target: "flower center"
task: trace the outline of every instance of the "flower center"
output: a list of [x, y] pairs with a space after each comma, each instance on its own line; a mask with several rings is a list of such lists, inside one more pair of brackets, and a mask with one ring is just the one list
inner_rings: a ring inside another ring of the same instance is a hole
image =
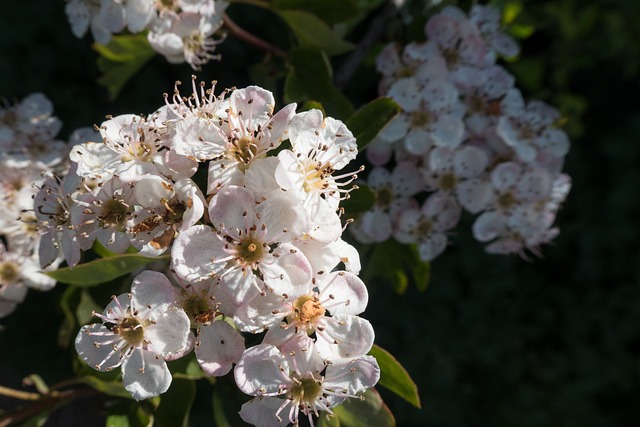
[[18, 277], [20, 271], [19, 267], [15, 262], [11, 261], [5, 261], [0, 264], [0, 284], [8, 284], [14, 282]]
[[243, 136], [242, 138], [233, 140], [232, 142], [231, 155], [240, 163], [239, 168], [244, 172], [252, 160], [256, 157], [257, 151], [257, 146], [255, 142], [253, 137]]
[[123, 226], [125, 222], [128, 211], [128, 206], [120, 200], [112, 199], [108, 199], [103, 205], [101, 218], [103, 227], [108, 228], [112, 227]]
[[455, 174], [450, 172], [443, 174], [440, 178], [439, 183], [440, 189], [441, 189], [445, 191], [450, 191], [454, 189], [457, 183], [457, 178]]
[[262, 258], [264, 254], [264, 249], [262, 244], [258, 241], [254, 240], [253, 235], [248, 235], [245, 240], [238, 245], [237, 256], [245, 262], [253, 264], [259, 262]]
[[381, 187], [376, 192], [376, 201], [379, 206], [385, 209], [388, 209], [393, 199], [393, 193], [390, 187]]
[[134, 316], [130, 316], [124, 318], [120, 323], [113, 327], [113, 332], [119, 335], [132, 346], [139, 346], [143, 342], [144, 336], [143, 326]]
[[299, 405], [308, 406], [314, 406], [314, 404], [322, 394], [323, 389], [320, 381], [313, 378], [297, 378], [297, 374], [293, 374], [292, 377], [294, 383], [286, 397]]
[[411, 114], [410, 119], [412, 129], [413, 128], [422, 128], [428, 126], [433, 120], [433, 119], [430, 113], [426, 111], [418, 111]]
[[324, 316], [326, 311], [316, 297], [308, 296], [302, 296], [295, 301], [293, 305], [295, 315], [294, 319], [298, 320], [301, 323], [308, 325], [312, 324], [318, 317]]
[[192, 327], [195, 327], [197, 323], [207, 323], [213, 321], [216, 315], [216, 311], [212, 309], [209, 303], [209, 300], [204, 293], [198, 294], [193, 294], [185, 298], [185, 300], [182, 307], [191, 320]]
[[434, 227], [434, 225], [433, 221], [426, 217], [423, 217], [419, 222], [415, 230], [416, 230], [416, 234], [419, 236], [428, 236], [432, 231]]
[[505, 210], [507, 210], [514, 206], [516, 203], [516, 199], [515, 197], [511, 192], [500, 195], [497, 200], [497, 203], [499, 207]]

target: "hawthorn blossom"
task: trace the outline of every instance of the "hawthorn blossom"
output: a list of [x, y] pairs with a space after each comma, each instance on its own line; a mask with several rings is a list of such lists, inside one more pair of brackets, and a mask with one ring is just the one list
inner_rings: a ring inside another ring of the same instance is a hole
[[[266, 286], [278, 289], [284, 292], [308, 282], [311, 277], [311, 268], [306, 258], [289, 241], [296, 236], [287, 236], [289, 224], [294, 224], [301, 215], [298, 208], [282, 202], [268, 199], [257, 205], [252, 192], [242, 187], [229, 186], [224, 188], [211, 199], [209, 206], [209, 216], [215, 228], [204, 225], [196, 225], [182, 232], [175, 241], [172, 251], [172, 267], [179, 276], [188, 282], [197, 282], [211, 277], [217, 279], [218, 285], [226, 289], [233, 296], [234, 304], [238, 306], [264, 290]], [[275, 207], [270, 204], [278, 203]]]
[[346, 361], [327, 365], [314, 353], [313, 346], [292, 352], [288, 359], [275, 345], [261, 344], [247, 349], [243, 354], [234, 371], [235, 381], [242, 392], [257, 397], [243, 405], [240, 414], [243, 420], [256, 426], [267, 427], [285, 426], [291, 423], [298, 427], [300, 414], [307, 418], [311, 426], [315, 426], [313, 417], [319, 417], [321, 411], [333, 416], [332, 408], [350, 398], [357, 398], [362, 393], [376, 384], [380, 376], [380, 371], [376, 360], [371, 356], [364, 356]]
[[[357, 177], [354, 172], [345, 174], [341, 176], [333, 176], [334, 172], [345, 167], [357, 155], [357, 146], [353, 135], [343, 122], [329, 117], [324, 118], [320, 110], [315, 109], [297, 114], [291, 118], [289, 136], [292, 146], [292, 150], [282, 150], [278, 155], [279, 163], [275, 176], [278, 183], [284, 190], [294, 192], [303, 203], [307, 211], [313, 216], [321, 209], [319, 205], [326, 203], [335, 211], [340, 201], [352, 190], [339, 188], [349, 185]], [[346, 182], [338, 182], [342, 178], [347, 178]]]
[[187, 344], [189, 332], [189, 319], [183, 310], [174, 305], [175, 292], [169, 280], [161, 273], [145, 270], [134, 279], [130, 293], [112, 297], [112, 301], [102, 314], [92, 313], [103, 322], [83, 326], [76, 337], [75, 346], [79, 356], [91, 367], [100, 371], [109, 371], [118, 367], [122, 368], [124, 386], [134, 399], [141, 400], [156, 396], [167, 391], [173, 379], [164, 359], [175, 353], [181, 352]]

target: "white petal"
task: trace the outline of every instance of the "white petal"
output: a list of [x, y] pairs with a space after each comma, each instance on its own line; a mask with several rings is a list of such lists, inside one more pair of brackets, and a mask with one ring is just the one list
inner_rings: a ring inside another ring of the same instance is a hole
[[[101, 371], [109, 370], [119, 366], [123, 361], [124, 351], [129, 347], [123, 344], [117, 351], [114, 351], [114, 345], [120, 344], [121, 340], [105, 326], [101, 324], [92, 324], [83, 326], [76, 337], [75, 342], [76, 351], [81, 359], [85, 361], [91, 368]], [[90, 335], [94, 333], [98, 335]]]
[[361, 279], [354, 274], [347, 272], [336, 271], [321, 277], [317, 282], [317, 286], [320, 291], [320, 297], [323, 301], [329, 297], [331, 302], [325, 303], [327, 309], [334, 316], [340, 314], [357, 315], [361, 313], [365, 310], [368, 303], [368, 294], [366, 286]]
[[155, 316], [167, 310], [172, 303], [176, 300], [176, 294], [173, 287], [165, 275], [155, 271], [147, 270], [142, 272], [134, 278], [131, 289], [132, 299], [132, 304], [134, 309], [142, 311], [147, 309], [152, 311], [152, 315], [151, 320], [155, 320]]
[[142, 350], [136, 350], [131, 356], [126, 359], [122, 365], [123, 377], [123, 383], [127, 391], [131, 394], [134, 399], [139, 401], [160, 395], [168, 390], [172, 380], [171, 374], [164, 360], [157, 355], [150, 351]]
[[230, 324], [225, 321], [215, 321], [208, 325], [199, 325], [198, 343], [195, 349], [195, 353], [198, 361], [203, 370], [208, 374], [214, 376], [220, 376], [224, 375], [230, 371], [233, 364], [239, 360], [245, 349], [244, 338]]
[[[338, 315], [331, 318], [324, 318], [319, 321], [317, 326], [316, 333], [319, 337], [316, 341], [316, 347], [320, 356], [325, 359], [332, 360], [343, 358], [347, 359], [361, 356], [366, 354], [371, 348], [374, 342], [375, 334], [372, 326], [368, 320], [356, 316], [346, 315]], [[318, 330], [321, 326], [325, 329], [322, 331]]]
[[[239, 413], [242, 419], [246, 422], [255, 426], [266, 427], [284, 427], [290, 424], [290, 422], [287, 417], [281, 417], [279, 422], [275, 414], [282, 405], [285, 404], [286, 400], [272, 397], [266, 397], [264, 398], [255, 398], [243, 404]], [[283, 413], [287, 413], [288, 409], [284, 408]]]
[[190, 321], [184, 310], [174, 307], [153, 318], [155, 323], [144, 328], [145, 339], [149, 342], [151, 347], [155, 353], [163, 357], [183, 351], [188, 344], [188, 340], [190, 329]]
[[246, 394], [257, 396], [264, 393], [277, 393], [280, 389], [279, 385], [287, 385], [292, 382], [286, 375], [289, 371], [289, 366], [285, 358], [279, 350], [274, 346], [270, 344], [261, 344], [249, 348], [244, 352], [234, 371], [234, 376], [236, 383], [240, 390]]

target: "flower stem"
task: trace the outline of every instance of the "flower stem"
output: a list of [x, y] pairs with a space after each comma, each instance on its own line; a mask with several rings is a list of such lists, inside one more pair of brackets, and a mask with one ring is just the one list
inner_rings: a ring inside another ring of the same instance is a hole
[[286, 53], [281, 49], [250, 33], [240, 27], [224, 12], [223, 17], [224, 25], [233, 36], [259, 48], [264, 51], [280, 57], [286, 57]]
[[33, 401], [39, 400], [43, 397], [41, 394], [17, 390], [2, 386], [0, 386], [0, 395], [22, 400], [26, 400]]

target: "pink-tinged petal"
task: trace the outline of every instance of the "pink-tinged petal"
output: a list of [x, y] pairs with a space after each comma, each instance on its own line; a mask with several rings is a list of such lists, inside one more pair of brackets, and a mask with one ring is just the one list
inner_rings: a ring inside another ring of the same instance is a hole
[[354, 274], [342, 271], [333, 272], [321, 277], [317, 282], [317, 286], [320, 291], [319, 295], [324, 307], [334, 316], [339, 314], [344, 315], [357, 315], [361, 313], [365, 310], [368, 303], [368, 292], [366, 287], [362, 280]]
[[277, 168], [279, 164], [278, 157], [255, 158], [251, 163], [251, 167], [245, 172], [244, 182], [244, 186], [256, 194], [261, 194], [265, 192], [271, 192], [280, 188], [275, 176]]
[[50, 231], [40, 236], [40, 244], [38, 247], [38, 256], [40, 260], [40, 267], [45, 268], [52, 264], [57, 259], [60, 254], [60, 248], [56, 247], [57, 231]]
[[207, 194], [215, 194], [222, 188], [229, 186], [242, 186], [244, 182], [244, 174], [240, 168], [240, 163], [236, 160], [225, 157], [221, 157], [209, 161], [207, 188]]
[[212, 224], [218, 229], [225, 228], [229, 230], [241, 229], [243, 230], [249, 228], [255, 222], [255, 197], [253, 193], [245, 188], [234, 186], [229, 186], [220, 190], [211, 200], [209, 206], [209, 214]]
[[290, 340], [295, 343], [299, 342], [300, 336], [308, 337], [305, 331], [298, 330], [294, 327], [285, 328], [286, 324], [282, 323], [281, 325], [274, 326], [268, 330], [263, 339], [263, 344], [271, 344], [277, 347], [281, 350], [284, 347], [288, 347], [287, 344]]
[[322, 318], [318, 323], [316, 330], [318, 337], [316, 341], [316, 347], [320, 356], [324, 359], [329, 360], [355, 358], [366, 354], [371, 348], [373, 344], [375, 336], [374, 330], [370, 322], [357, 316], [347, 315], [337, 315], [330, 318]]
[[464, 124], [462, 120], [450, 115], [440, 116], [434, 124], [433, 122], [431, 136], [434, 143], [438, 146], [457, 147], [462, 142], [464, 134]]
[[224, 321], [215, 321], [208, 325], [200, 325], [195, 351], [196, 356], [199, 363], [203, 370], [208, 374], [214, 376], [221, 376], [226, 374], [231, 370], [233, 363], [237, 363], [245, 349], [244, 338], [228, 323]]
[[149, 326], [144, 329], [145, 339], [150, 342], [150, 346], [156, 354], [165, 357], [175, 353], [181, 352], [187, 347], [190, 328], [190, 321], [184, 310], [174, 307], [157, 316], [154, 316], [155, 323]]
[[231, 301], [234, 306], [234, 309], [254, 298], [264, 286], [262, 280], [250, 271], [244, 271], [240, 268], [225, 271], [221, 277], [218, 286], [224, 289], [224, 292], [231, 296]]
[[138, 401], [157, 396], [167, 391], [172, 381], [172, 376], [164, 360], [157, 355], [150, 351], [137, 349], [122, 363], [123, 381], [126, 390], [131, 394], [134, 399]]
[[101, 371], [108, 371], [121, 365], [124, 359], [126, 350], [128, 346], [122, 340], [102, 324], [97, 324], [86, 325], [81, 328], [75, 340], [75, 348], [80, 358], [92, 368]]
[[301, 152], [306, 152], [312, 149], [315, 149], [315, 143], [318, 138], [316, 131], [322, 128], [324, 119], [321, 111], [316, 109], [311, 110], [295, 114], [291, 119], [289, 131], [289, 138], [292, 144], [294, 151]]
[[443, 252], [446, 248], [448, 240], [446, 234], [437, 232], [433, 233], [426, 238], [421, 240], [418, 244], [418, 250], [421, 260], [426, 261], [431, 261]]
[[471, 179], [460, 183], [456, 189], [456, 197], [461, 206], [471, 213], [475, 214], [487, 208], [492, 200], [494, 195], [492, 187], [490, 183], [484, 180], [478, 179]]
[[488, 157], [485, 151], [480, 148], [473, 146], [466, 146], [457, 150], [453, 155], [453, 164], [456, 175], [462, 178], [473, 178], [481, 174], [486, 168], [488, 164]]
[[500, 192], [503, 192], [509, 190], [515, 186], [522, 172], [522, 167], [520, 164], [513, 162], [507, 162], [497, 165], [491, 174], [491, 182], [494, 188]]
[[101, 142], [88, 142], [74, 146], [69, 153], [70, 160], [78, 164], [77, 174], [84, 177], [89, 177], [102, 176], [106, 179], [121, 161], [121, 155], [111, 149]]
[[380, 131], [379, 136], [381, 139], [387, 142], [394, 142], [398, 141], [406, 136], [410, 128], [410, 119], [408, 115], [401, 113], [392, 120]]
[[248, 129], [255, 130], [260, 126], [261, 127], [269, 120], [273, 112], [275, 104], [274, 98], [271, 92], [264, 89], [258, 86], [249, 86], [245, 88], [233, 91], [230, 97], [230, 106], [234, 112], [242, 116], [244, 122]]
[[282, 141], [289, 137], [289, 125], [291, 120], [295, 113], [297, 106], [296, 102], [287, 105], [277, 112], [271, 119], [268, 125], [263, 130], [266, 136], [260, 143], [266, 148], [271, 149], [278, 147]]
[[406, 210], [399, 215], [397, 226], [393, 233], [394, 238], [401, 243], [408, 244], [416, 243], [418, 237], [416, 234], [416, 230], [423, 220], [424, 216], [419, 208], [412, 208]]
[[431, 131], [423, 128], [414, 128], [409, 131], [404, 140], [404, 146], [409, 153], [416, 156], [421, 156], [426, 155], [433, 146], [434, 142]]
[[505, 218], [493, 211], [489, 211], [483, 213], [477, 218], [472, 227], [474, 237], [479, 241], [485, 242], [493, 239], [500, 235], [504, 234], [505, 230]]
[[184, 348], [180, 351], [166, 355], [164, 358], [165, 361], [172, 361], [180, 359], [188, 354], [194, 349], [196, 340], [194, 334], [189, 330], [187, 341], [187, 343]]
[[311, 266], [305, 255], [294, 246], [290, 244], [280, 244], [274, 251], [272, 256], [276, 257], [272, 262], [261, 264], [260, 270], [263, 276], [264, 283], [271, 288], [278, 294], [289, 293], [296, 292], [292, 289], [299, 286], [306, 287], [310, 284], [312, 271]]
[[391, 185], [391, 174], [388, 169], [380, 167], [375, 167], [369, 174], [367, 179], [367, 183], [373, 190], [377, 190]]
[[155, 316], [167, 310], [176, 300], [177, 295], [173, 287], [167, 277], [163, 274], [159, 272], [149, 270], [145, 270], [135, 277], [131, 286], [132, 302], [133, 308], [140, 311], [151, 310], [151, 320], [155, 320]]
[[424, 182], [420, 172], [414, 163], [410, 161], [402, 161], [397, 164], [392, 173], [391, 178], [391, 183], [394, 195], [397, 197], [411, 197], [424, 189]]
[[226, 254], [215, 249], [220, 246], [220, 241], [213, 229], [205, 225], [195, 225], [181, 233], [174, 241], [171, 254], [172, 262], [172, 267], [179, 276], [187, 281], [196, 282], [205, 279], [217, 271], [218, 267], [212, 263], [212, 257], [217, 255], [222, 256]]
[[[284, 427], [290, 424], [290, 422], [286, 417], [279, 420], [275, 415], [279, 408], [287, 402], [286, 400], [272, 397], [267, 397], [263, 398], [255, 398], [243, 404], [239, 413], [242, 419], [246, 422], [255, 426], [266, 427]], [[284, 409], [283, 412], [288, 414], [288, 409]]]
[[307, 213], [299, 201], [289, 192], [284, 192], [279, 190], [269, 194], [268, 198], [259, 204], [256, 208], [256, 213], [259, 218], [260, 223], [268, 225], [264, 237], [264, 241], [269, 242], [288, 242], [298, 237], [302, 236], [304, 232], [308, 230], [307, 218]]
[[173, 194], [171, 183], [169, 181], [158, 175], [147, 175], [137, 181], [134, 187], [134, 193], [136, 201], [142, 206], [148, 208], [152, 208], [162, 206], [162, 199], [169, 200], [172, 198]]
[[246, 394], [257, 396], [269, 393], [276, 393], [280, 391], [280, 386], [285, 386], [292, 382], [290, 378], [284, 373], [289, 373], [289, 366], [285, 358], [279, 350], [274, 346], [270, 344], [261, 344], [249, 348], [245, 350], [236, 366], [234, 370], [234, 376], [236, 383], [240, 390]]
[[569, 139], [565, 132], [559, 129], [547, 129], [538, 140], [538, 146], [544, 150], [549, 152], [555, 156], [560, 157], [564, 156], [568, 153], [570, 145]]
[[163, 150], [155, 155], [153, 158], [153, 163], [161, 174], [175, 181], [193, 176], [197, 170], [198, 166], [198, 161], [193, 158], [178, 153], [174, 150]]
[[391, 236], [393, 228], [389, 214], [384, 212], [382, 209], [374, 208], [374, 210], [365, 212], [361, 217], [356, 220], [355, 226], [359, 229], [361, 233], [364, 233], [371, 242], [381, 242], [386, 240]]
[[373, 356], [366, 355], [342, 364], [333, 364], [328, 366], [326, 372], [323, 387], [330, 389], [347, 389], [349, 394], [357, 394], [375, 386], [380, 377], [380, 369], [376, 360]]
[[405, 112], [414, 112], [420, 109], [422, 98], [421, 94], [423, 89], [416, 79], [412, 78], [404, 78], [395, 82], [390, 88], [387, 95], [397, 102]]
[[[257, 295], [251, 300], [244, 303], [235, 310], [235, 314], [233, 318], [235, 322], [243, 332], [258, 333], [278, 326], [286, 314], [291, 311], [291, 307], [286, 304], [287, 299], [271, 291], [267, 291], [266, 293]], [[289, 295], [290, 301], [297, 297]]]
[[175, 123], [175, 133], [172, 139], [172, 150], [181, 155], [194, 158], [199, 161], [204, 161], [219, 156], [224, 153], [226, 141], [224, 133], [216, 126], [208, 121], [196, 116], [190, 117], [182, 118]]

